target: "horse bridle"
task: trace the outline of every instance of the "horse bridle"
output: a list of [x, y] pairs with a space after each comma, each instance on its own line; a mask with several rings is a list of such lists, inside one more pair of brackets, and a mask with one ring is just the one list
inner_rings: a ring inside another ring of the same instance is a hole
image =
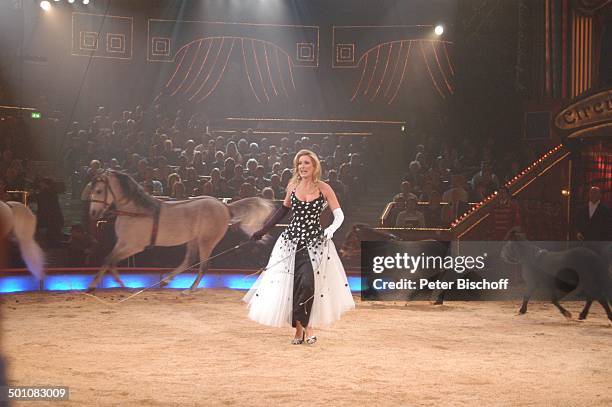
[[[92, 189], [90, 193], [90, 197], [89, 202], [101, 203], [104, 205], [104, 209], [108, 209], [112, 204], [108, 203], [109, 192], [112, 197], [114, 202], [116, 201], [116, 196], [111, 187], [107, 175], [101, 175], [91, 180]], [[104, 194], [104, 200], [92, 199], [95, 188], [94, 188], [97, 183], [103, 183], [105, 187]]]
[[[100, 203], [104, 205], [104, 209], [108, 214], [116, 216], [141, 217], [151, 217], [155, 218], [159, 215], [153, 214], [153, 215], [145, 213], [132, 212], [119, 210], [116, 209], [108, 212], [108, 208], [112, 206], [112, 203], [108, 203], [109, 192], [113, 199], [113, 202], [117, 202], [117, 197], [112, 188], [109, 181], [108, 176], [105, 174], [96, 177], [91, 181], [92, 189], [90, 193], [90, 197], [89, 202]], [[92, 194], [94, 191], [94, 186], [98, 183], [103, 183], [105, 187], [104, 194], [104, 200], [92, 199]]]

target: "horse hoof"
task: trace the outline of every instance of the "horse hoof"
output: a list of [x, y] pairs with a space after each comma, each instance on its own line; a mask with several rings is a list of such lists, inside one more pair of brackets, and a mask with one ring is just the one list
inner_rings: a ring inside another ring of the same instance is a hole
[[90, 294], [94, 292], [95, 290], [95, 288], [93, 287], [88, 287], [85, 291], [85, 293], [89, 293]]
[[192, 289], [185, 289], [187, 290], [183, 290], [181, 293], [184, 295], [190, 295], [194, 292], [193, 291]]
[[169, 283], [166, 281], [161, 281], [159, 285], [160, 288], [164, 288], [164, 287], [168, 286]]
[[572, 318], [572, 314], [570, 312], [567, 312], [563, 313], [563, 315], [567, 320], [571, 320]]
[[443, 305], [443, 301], [441, 300], [436, 300], [434, 303], [433, 301], [433, 305]]

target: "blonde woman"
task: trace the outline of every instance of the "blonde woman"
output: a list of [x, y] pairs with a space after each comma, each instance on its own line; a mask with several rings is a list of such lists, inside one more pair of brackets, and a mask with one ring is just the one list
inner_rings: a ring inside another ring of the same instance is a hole
[[[259, 240], [292, 209], [293, 217], [289, 226], [281, 235], [274, 246], [267, 267], [243, 299], [249, 306], [249, 318], [261, 324], [280, 327], [290, 325], [296, 329], [292, 344], [296, 345], [304, 343], [313, 344], [317, 341], [314, 331], [315, 327], [326, 326], [339, 319], [342, 313], [355, 307], [346, 275], [332, 240], [333, 234], [341, 225], [344, 217], [332, 187], [320, 180], [321, 168], [318, 157], [311, 150], [299, 150], [293, 161], [293, 176], [289, 181], [284, 202], [278, 210], [251, 239]], [[319, 220], [320, 214], [326, 205], [333, 211], [334, 222], [323, 231]]]

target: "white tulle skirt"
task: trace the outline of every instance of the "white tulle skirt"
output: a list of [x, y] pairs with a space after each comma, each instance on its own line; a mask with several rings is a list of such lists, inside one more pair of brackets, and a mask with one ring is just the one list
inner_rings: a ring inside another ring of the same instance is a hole
[[[252, 320], [261, 324], [276, 327], [291, 326], [292, 320], [293, 289], [295, 256], [297, 244], [281, 235], [274, 246], [267, 266], [243, 299], [247, 303], [249, 311], [248, 316]], [[324, 240], [307, 249], [311, 258], [314, 274], [315, 288], [311, 313], [308, 325], [315, 327], [323, 327], [328, 326], [338, 319], [345, 311], [356, 308], [350, 289], [345, 271], [338, 255], [333, 240]]]

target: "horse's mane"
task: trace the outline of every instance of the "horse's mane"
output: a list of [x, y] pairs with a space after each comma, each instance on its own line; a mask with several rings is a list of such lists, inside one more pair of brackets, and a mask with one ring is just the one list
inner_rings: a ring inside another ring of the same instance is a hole
[[130, 175], [121, 172], [109, 170], [109, 172], [116, 177], [123, 192], [126, 199], [146, 209], [157, 210], [160, 206], [160, 201], [152, 197], [148, 194], [145, 191]]

